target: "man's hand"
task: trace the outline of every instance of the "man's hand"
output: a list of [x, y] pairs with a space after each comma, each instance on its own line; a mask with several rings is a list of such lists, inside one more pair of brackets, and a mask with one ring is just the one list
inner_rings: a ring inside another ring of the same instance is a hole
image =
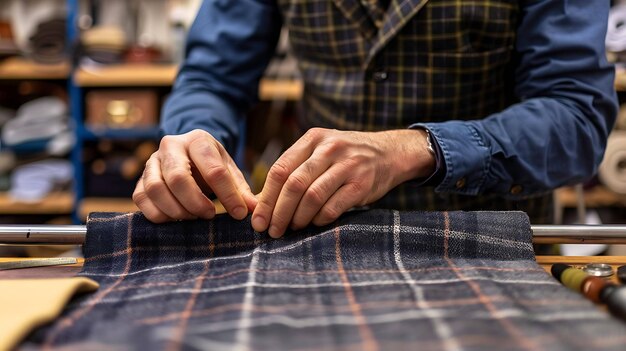
[[143, 174], [133, 194], [133, 201], [150, 221], [157, 223], [181, 219], [190, 219], [201, 218], [210, 219], [215, 216], [215, 207], [206, 195], [214, 193], [230, 215], [236, 219], [243, 219], [255, 207], [257, 202], [242, 174], [221, 144], [205, 131], [195, 130], [186, 134], [175, 136], [166, 136], [162, 139], [159, 149], [148, 160]]
[[378, 200], [390, 190], [401, 183], [415, 178], [428, 176], [434, 172], [435, 166], [434, 156], [427, 149], [426, 131], [420, 130], [396, 130], [381, 132], [353, 132], [315, 128], [310, 130], [282, 155], [271, 168], [252, 218], [252, 227], [259, 232], [269, 229], [270, 237], [281, 237], [289, 225], [293, 229], [300, 229], [311, 223], [319, 226], [329, 224], [346, 211], [355, 206], [362, 206]]

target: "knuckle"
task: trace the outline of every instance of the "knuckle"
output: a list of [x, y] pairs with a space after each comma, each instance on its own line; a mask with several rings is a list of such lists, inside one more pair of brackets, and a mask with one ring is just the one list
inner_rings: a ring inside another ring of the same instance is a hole
[[307, 132], [302, 136], [306, 139], [311, 140], [315, 140], [321, 137], [325, 134], [325, 129], [317, 127], [315, 127], [307, 130]]
[[166, 186], [165, 185], [162, 181], [156, 180], [147, 180], [145, 181], [144, 182], [144, 186], [145, 192], [149, 198], [155, 197], [162, 193], [162, 192], [166, 190]]
[[290, 174], [290, 171], [288, 167], [284, 163], [279, 160], [275, 163], [272, 166], [268, 174], [268, 178], [283, 183], [287, 180]]
[[160, 142], [159, 144], [159, 148], [162, 149], [166, 149], [170, 146], [171, 146], [175, 139], [175, 137], [170, 135], [167, 135], [162, 137]]
[[288, 192], [293, 193], [299, 194], [304, 193], [307, 189], [309, 184], [308, 183], [305, 175], [299, 174], [292, 174], [288, 179], [286, 183], [285, 182], [285, 187]]
[[347, 184], [349, 191], [354, 194], [360, 194], [364, 192], [362, 191], [365, 191], [365, 185], [359, 182], [351, 182]]
[[237, 193], [235, 192], [231, 192], [227, 194], [226, 194], [219, 198], [220, 202], [225, 206], [227, 210], [232, 207], [233, 207], [239, 203], [239, 197]]
[[326, 191], [322, 187], [318, 185], [311, 185], [307, 190], [304, 196], [304, 200], [305, 202], [317, 207], [321, 207], [324, 203]]
[[206, 172], [206, 177], [210, 180], [220, 181], [225, 179], [228, 175], [228, 170], [222, 165], [212, 165]]
[[143, 204], [148, 200], [147, 194], [143, 191], [138, 191], [136, 189], [132, 195], [132, 199], [135, 204], [139, 207]]
[[173, 187], [179, 187], [183, 185], [187, 182], [190, 175], [189, 173], [182, 170], [173, 170], [175, 171], [167, 172], [165, 178], [165, 179], [167, 183]]

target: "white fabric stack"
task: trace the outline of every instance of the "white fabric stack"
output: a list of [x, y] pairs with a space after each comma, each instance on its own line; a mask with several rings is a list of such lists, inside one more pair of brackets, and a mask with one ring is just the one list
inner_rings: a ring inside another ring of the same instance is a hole
[[626, 51], [626, 5], [617, 5], [611, 8], [609, 15], [606, 39], [606, 49], [612, 52], [619, 52]]
[[38, 202], [58, 187], [64, 187], [69, 185], [73, 178], [73, 168], [71, 162], [67, 160], [56, 159], [35, 162], [17, 167], [13, 172], [11, 176], [11, 187], [9, 194], [13, 199], [22, 202]]
[[599, 168], [598, 175], [603, 184], [613, 192], [621, 194], [626, 194], [626, 131], [620, 131], [616, 130], [611, 133], [608, 139], [607, 147], [605, 153], [604, 159]]
[[71, 149], [74, 143], [75, 139], [74, 135], [70, 128], [68, 114], [68, 109], [65, 102], [55, 97], [43, 97], [26, 103], [21, 106], [16, 113], [16, 117], [6, 122], [2, 131], [2, 141], [4, 145], [10, 148], [16, 148], [23, 144], [31, 142], [42, 142], [45, 146], [45, 152], [51, 155], [64, 155]]

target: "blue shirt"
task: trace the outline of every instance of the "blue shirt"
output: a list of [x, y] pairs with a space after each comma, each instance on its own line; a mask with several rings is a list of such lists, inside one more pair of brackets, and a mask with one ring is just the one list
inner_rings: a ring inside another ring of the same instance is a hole
[[[417, 124], [410, 127], [423, 127], [429, 129], [437, 144], [442, 162], [436, 191], [473, 195], [484, 193], [496, 193], [509, 198], [517, 198], [548, 191], [559, 186], [583, 181], [594, 175], [603, 155], [607, 137], [616, 117], [617, 109], [616, 96], [613, 86], [614, 68], [606, 62], [604, 45], [609, 1], [567, 0], [522, 1], [522, 19], [519, 25], [516, 46], [520, 59], [515, 75], [516, 93], [521, 102], [481, 120]], [[239, 124], [257, 97], [259, 80], [274, 51], [281, 25], [279, 10], [264, 0], [205, 0], [189, 33], [186, 59], [180, 71], [171, 96], [164, 107], [161, 129], [167, 134], [181, 134], [197, 128], [207, 130], [230, 151], [234, 150], [239, 134]], [[510, 184], [523, 184], [523, 191], [515, 194], [510, 193]], [[466, 186], [458, 188], [455, 184], [462, 176], [467, 179]]]

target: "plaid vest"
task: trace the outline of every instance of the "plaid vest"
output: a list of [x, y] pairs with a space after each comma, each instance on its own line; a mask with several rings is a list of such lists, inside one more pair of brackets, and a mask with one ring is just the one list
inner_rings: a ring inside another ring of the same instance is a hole
[[[289, 34], [293, 53], [297, 57], [305, 86], [301, 122], [304, 129], [315, 126], [329, 128], [368, 131], [405, 128], [417, 122], [478, 119], [500, 111], [517, 101], [514, 95], [515, 39], [520, 12], [518, 0], [391, 0], [388, 9], [381, 9], [379, 0], [278, 0]], [[436, 193], [430, 188], [417, 188], [404, 183], [378, 202], [376, 207], [392, 207], [398, 209], [444, 210], [449, 209], [525, 210], [530, 213], [534, 223], [550, 220], [550, 195], [527, 200], [511, 202], [490, 195], [477, 197]]]

